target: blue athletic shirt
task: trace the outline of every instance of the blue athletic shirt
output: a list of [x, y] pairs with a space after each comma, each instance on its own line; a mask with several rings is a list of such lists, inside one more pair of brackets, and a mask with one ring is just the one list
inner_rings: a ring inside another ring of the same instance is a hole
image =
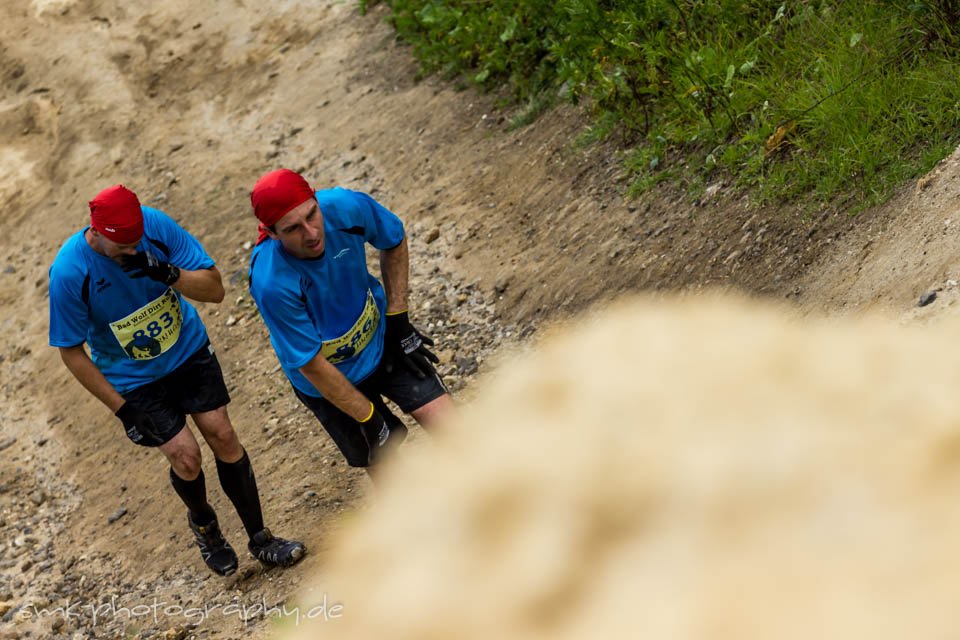
[[[117, 262], [94, 251], [84, 237], [85, 229], [70, 237], [60, 249], [49, 271], [50, 322], [48, 343], [55, 347], [72, 347], [85, 342], [89, 345], [93, 362], [115, 389], [121, 394], [158, 379], [172, 372], [207, 342], [207, 333], [195, 308], [176, 290], [149, 278], [131, 278]], [[197, 240], [161, 211], [143, 206], [144, 236], [137, 246], [138, 251], [148, 251], [184, 270], [208, 269], [215, 264]]]
[[380, 321], [386, 310], [386, 297], [381, 283], [367, 271], [365, 242], [382, 251], [394, 248], [404, 240], [403, 223], [399, 218], [367, 194], [338, 187], [315, 192], [324, 225], [325, 247], [323, 256], [313, 259], [299, 259], [288, 254], [278, 240], [267, 239], [255, 247], [251, 257], [250, 290], [270, 333], [270, 339], [285, 374], [296, 389], [311, 397], [323, 397], [299, 370], [320, 352], [355, 385], [373, 373], [381, 360], [385, 323]]

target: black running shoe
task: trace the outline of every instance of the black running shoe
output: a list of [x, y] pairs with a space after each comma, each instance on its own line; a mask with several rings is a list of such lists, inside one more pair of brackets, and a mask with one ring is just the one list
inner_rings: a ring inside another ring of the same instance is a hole
[[194, 535], [204, 561], [211, 570], [221, 576], [229, 576], [236, 571], [238, 564], [238, 557], [230, 545], [223, 536], [215, 519], [209, 525], [201, 526], [194, 524], [188, 512], [188, 524]]
[[275, 537], [265, 528], [253, 536], [247, 546], [254, 557], [265, 565], [287, 567], [292, 565], [299, 561], [305, 553], [305, 547], [302, 542]]

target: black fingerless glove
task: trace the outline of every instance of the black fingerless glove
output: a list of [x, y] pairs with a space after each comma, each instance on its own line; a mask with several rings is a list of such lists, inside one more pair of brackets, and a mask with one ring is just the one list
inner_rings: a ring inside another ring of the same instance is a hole
[[132, 278], [139, 278], [146, 277], [170, 286], [180, 278], [179, 268], [158, 258], [150, 252], [141, 251], [133, 255], [126, 254], [122, 256], [122, 268]]
[[164, 443], [157, 434], [156, 425], [150, 415], [126, 401], [117, 411], [115, 415], [121, 420], [128, 436], [134, 443], [145, 446], [157, 446]]
[[385, 340], [384, 346], [387, 372], [392, 372], [393, 368], [400, 364], [415, 374], [418, 378], [423, 379], [436, 373], [434, 365], [439, 362], [439, 358], [425, 347], [433, 346], [434, 342], [428, 337], [422, 334], [410, 323], [408, 312], [404, 312], [386, 315]]

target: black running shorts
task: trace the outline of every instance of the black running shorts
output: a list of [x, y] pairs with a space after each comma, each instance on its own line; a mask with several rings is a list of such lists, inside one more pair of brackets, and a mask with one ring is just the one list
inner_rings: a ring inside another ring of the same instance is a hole
[[[411, 413], [448, 392], [438, 373], [421, 380], [403, 366], [387, 374], [381, 362], [380, 367], [370, 376], [355, 386], [372, 402], [379, 413], [383, 416], [391, 430], [405, 428], [401, 420], [390, 412], [383, 401], [384, 396], [394, 403], [405, 413]], [[368, 466], [369, 450], [356, 421], [340, 410], [325, 398], [309, 396], [294, 388], [298, 398], [313, 412], [351, 466], [356, 467]]]
[[162, 378], [122, 394], [126, 401], [149, 414], [154, 421], [160, 443], [146, 446], [157, 446], [167, 442], [179, 433], [186, 423], [186, 415], [211, 411], [226, 405], [230, 400], [219, 363], [213, 351], [213, 347], [208, 343], [175, 370]]

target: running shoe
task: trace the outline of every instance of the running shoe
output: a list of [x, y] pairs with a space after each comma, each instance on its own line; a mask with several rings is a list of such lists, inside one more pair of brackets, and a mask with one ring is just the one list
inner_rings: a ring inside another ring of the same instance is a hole
[[204, 561], [211, 570], [221, 576], [229, 576], [236, 571], [238, 564], [238, 558], [232, 547], [223, 537], [216, 519], [203, 526], [195, 524], [188, 512], [188, 524], [194, 535]]
[[292, 565], [299, 561], [305, 553], [305, 546], [299, 541], [288, 540], [273, 536], [269, 529], [265, 528], [253, 536], [248, 545], [250, 553], [258, 560], [265, 565], [287, 567]]

